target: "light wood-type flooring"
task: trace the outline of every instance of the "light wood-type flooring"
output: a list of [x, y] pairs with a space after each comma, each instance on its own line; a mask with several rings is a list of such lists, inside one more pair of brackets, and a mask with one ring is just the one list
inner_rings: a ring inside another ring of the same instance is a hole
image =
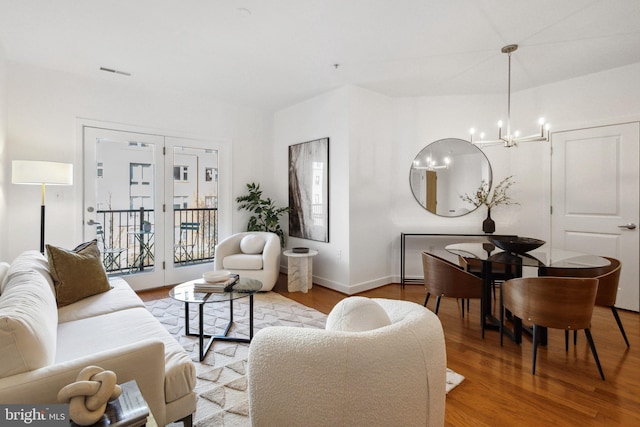
[[[592, 321], [592, 332], [607, 381], [601, 380], [583, 332], [579, 332], [577, 346], [570, 345], [569, 352], [565, 352], [563, 331], [549, 329], [549, 346], [539, 347], [536, 375], [531, 375], [531, 338], [524, 336], [522, 345], [517, 345], [505, 338], [505, 345], [500, 348], [498, 331], [487, 331], [484, 341], [481, 337], [479, 317], [479, 301], [472, 299], [470, 312], [462, 319], [460, 304], [455, 299], [443, 298], [440, 306], [439, 315], [445, 334], [448, 367], [465, 376], [466, 380], [446, 397], [446, 426], [640, 426], [640, 314], [619, 310], [631, 347], [627, 348], [609, 309], [596, 306]], [[274, 289], [278, 293], [325, 313], [346, 295], [316, 285], [307, 293], [287, 293], [286, 275], [281, 275]], [[391, 284], [360, 294], [368, 297], [401, 299], [423, 304], [425, 293], [422, 285], [407, 285], [403, 291], [399, 284]], [[141, 292], [141, 297], [146, 300], [167, 297], [167, 288]], [[432, 297], [429, 302], [429, 308], [434, 309], [436, 300]]]

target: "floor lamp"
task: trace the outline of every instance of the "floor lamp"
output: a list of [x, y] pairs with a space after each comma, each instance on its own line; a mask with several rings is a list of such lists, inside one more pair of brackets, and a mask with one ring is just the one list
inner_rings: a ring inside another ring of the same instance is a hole
[[12, 163], [12, 184], [41, 185], [41, 215], [40, 238], [40, 252], [44, 255], [45, 229], [45, 185], [73, 185], [73, 164], [44, 161], [13, 160]]

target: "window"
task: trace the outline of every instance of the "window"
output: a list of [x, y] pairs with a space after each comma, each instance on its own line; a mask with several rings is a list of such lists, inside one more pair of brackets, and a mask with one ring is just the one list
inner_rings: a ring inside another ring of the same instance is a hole
[[205, 196], [205, 207], [208, 208], [216, 208], [217, 206], [217, 197], [213, 196]]
[[173, 169], [173, 176], [175, 181], [187, 182], [188, 180], [188, 166], [174, 166]]
[[217, 169], [211, 168], [205, 168], [205, 180], [206, 182], [215, 181], [213, 180], [217, 181]]
[[129, 147], [137, 147], [146, 148], [150, 146], [148, 143], [132, 141], [129, 141], [128, 144]]
[[[152, 198], [144, 196], [130, 196], [130, 210], [135, 210], [136, 211], [142, 208], [149, 210], [153, 210], [152, 202]], [[131, 213], [131, 216], [134, 216], [136, 214]]]
[[188, 208], [188, 197], [184, 196], [174, 196], [173, 199], [173, 208], [176, 209], [184, 209]]
[[150, 185], [152, 178], [151, 168], [151, 164], [135, 163], [130, 163], [130, 185]]

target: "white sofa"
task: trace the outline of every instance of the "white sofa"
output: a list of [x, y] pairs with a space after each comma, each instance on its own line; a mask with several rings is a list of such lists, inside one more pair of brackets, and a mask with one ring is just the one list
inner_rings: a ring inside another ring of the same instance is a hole
[[[259, 331], [252, 340], [248, 361], [248, 374], [250, 415], [253, 426], [444, 426], [446, 386], [446, 352], [442, 326], [436, 315], [420, 305], [406, 301], [350, 297], [341, 301], [329, 314], [326, 330], [288, 327], [268, 327]], [[372, 303], [379, 305], [377, 314], [369, 309]], [[362, 305], [362, 300], [369, 300], [368, 304]]]
[[193, 390], [196, 382], [195, 367], [189, 356], [179, 344], [146, 308], [142, 301], [123, 279], [110, 279], [111, 289], [57, 309], [54, 287], [47, 260], [39, 252], [31, 251], [22, 254], [13, 261], [0, 284], [0, 404], [36, 404], [57, 403], [57, 393], [64, 386], [75, 381], [79, 370], [91, 364], [116, 372], [118, 384], [135, 379], [159, 427], [174, 421], [182, 420], [185, 425], [190, 425], [196, 408], [196, 395]]
[[243, 232], [229, 236], [216, 244], [214, 266], [215, 270], [226, 270], [244, 277], [256, 279], [262, 282], [261, 291], [270, 291], [274, 286], [279, 276], [281, 249], [280, 240], [278, 234], [267, 232]]

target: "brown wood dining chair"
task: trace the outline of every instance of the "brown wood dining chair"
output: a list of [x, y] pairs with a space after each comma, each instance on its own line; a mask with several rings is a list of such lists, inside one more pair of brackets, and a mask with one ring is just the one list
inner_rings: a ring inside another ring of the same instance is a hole
[[[540, 327], [566, 330], [584, 330], [590, 347], [601, 377], [604, 381], [605, 378], [590, 330], [591, 320], [598, 287], [598, 280], [594, 278], [541, 277], [530, 277], [507, 280], [501, 287], [502, 305], [515, 316], [533, 324], [533, 338], [532, 374], [535, 375]], [[501, 313], [500, 332], [502, 345], [502, 335], [504, 331], [504, 315]]]
[[[563, 277], [590, 277], [597, 278], [599, 282], [595, 305], [610, 308], [625, 342], [628, 348], [630, 345], [620, 318], [615, 306], [622, 264], [618, 259], [609, 257], [602, 257], [609, 261], [610, 265], [603, 267], [598, 267], [582, 269], [548, 267], [539, 272], [546, 276]], [[574, 333], [574, 345], [576, 342], [577, 333]]]
[[481, 302], [480, 317], [481, 315], [482, 334], [484, 337], [484, 325], [482, 300], [483, 286], [482, 279], [473, 274], [466, 271], [461, 267], [445, 259], [424, 251], [422, 256], [424, 275], [424, 284], [426, 291], [426, 297], [423, 305], [426, 307], [431, 294], [436, 295], [436, 304], [434, 314], [438, 314], [441, 297], [449, 297], [462, 299], [462, 314], [464, 318], [464, 299], [479, 298]]

